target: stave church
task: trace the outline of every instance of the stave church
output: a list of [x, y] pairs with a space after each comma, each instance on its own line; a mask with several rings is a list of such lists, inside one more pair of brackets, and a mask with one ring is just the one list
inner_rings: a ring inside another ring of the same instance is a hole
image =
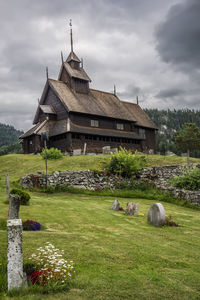
[[43, 145], [41, 137], [41, 133], [47, 133], [49, 138], [47, 144], [49, 148], [54, 147], [59, 149], [63, 152], [71, 153], [76, 149], [83, 149], [86, 145], [86, 152], [91, 153], [102, 153], [102, 147], [107, 146], [114, 148], [118, 148], [122, 147], [133, 151], [137, 150], [146, 153], [155, 153], [155, 135], [157, 128], [139, 105], [119, 99], [116, 93], [115, 88], [113, 93], [98, 90], [89, 88], [91, 80], [84, 69], [83, 64], [74, 52], [73, 45], [72, 26], [70, 32], [71, 50], [65, 62], [62, 55], [62, 62], [59, 74], [57, 79], [50, 79], [47, 75], [47, 80], [37, 108], [33, 122], [34, 126], [20, 137], [22, 141], [23, 151], [25, 154], [32, 153], [38, 153], [42, 151]]

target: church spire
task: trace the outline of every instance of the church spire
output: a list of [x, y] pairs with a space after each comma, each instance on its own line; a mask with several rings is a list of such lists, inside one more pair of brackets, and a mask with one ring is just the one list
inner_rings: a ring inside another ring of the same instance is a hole
[[69, 22], [70, 29], [70, 33], [71, 47], [71, 52], [73, 52], [73, 38], [72, 25], [72, 19], [70, 19], [70, 24]]
[[73, 38], [72, 25], [72, 21], [70, 18], [70, 24], [69, 22], [70, 30], [70, 37], [71, 51], [66, 61], [67, 62], [69, 63], [73, 61], [74, 62], [78, 63], [78, 67], [77, 65], [78, 68], [80, 63], [81, 62], [79, 58], [76, 55], [73, 50]]

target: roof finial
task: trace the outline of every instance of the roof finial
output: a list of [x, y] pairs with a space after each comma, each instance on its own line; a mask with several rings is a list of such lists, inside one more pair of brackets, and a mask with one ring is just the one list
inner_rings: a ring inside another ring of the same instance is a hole
[[139, 100], [137, 95], [136, 98], [137, 106], [139, 104]]
[[116, 87], [114, 83], [114, 94], [116, 97]]
[[49, 77], [48, 74], [48, 67], [46, 67], [46, 73], [47, 81]]
[[83, 58], [81, 58], [81, 66], [83, 69]]
[[64, 63], [63, 54], [61, 50], [61, 57], [62, 65]]
[[72, 28], [72, 19], [70, 19], [70, 23], [69, 24], [70, 28], [70, 32], [71, 44], [71, 52], [73, 52], [73, 41]]

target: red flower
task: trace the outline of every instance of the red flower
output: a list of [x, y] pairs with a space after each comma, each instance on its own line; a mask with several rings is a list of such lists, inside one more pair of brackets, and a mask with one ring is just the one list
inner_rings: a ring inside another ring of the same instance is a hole
[[42, 270], [38, 271], [34, 271], [30, 276], [30, 277], [32, 284], [38, 284], [42, 283], [43, 285], [46, 284], [47, 280], [46, 278], [47, 272], [51, 271], [49, 270]]

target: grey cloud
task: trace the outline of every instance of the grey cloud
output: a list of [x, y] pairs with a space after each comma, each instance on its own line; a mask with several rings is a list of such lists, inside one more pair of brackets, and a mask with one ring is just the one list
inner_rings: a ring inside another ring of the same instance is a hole
[[185, 94], [185, 91], [181, 89], [175, 88], [171, 89], [169, 89], [161, 90], [155, 97], [163, 99], [161, 98], [172, 98]]
[[196, 70], [200, 69], [200, 0], [186, 0], [183, 2], [172, 6], [168, 13], [165, 21], [159, 25], [156, 32], [157, 44], [157, 49], [163, 61], [170, 63], [175, 66], [186, 71]]

